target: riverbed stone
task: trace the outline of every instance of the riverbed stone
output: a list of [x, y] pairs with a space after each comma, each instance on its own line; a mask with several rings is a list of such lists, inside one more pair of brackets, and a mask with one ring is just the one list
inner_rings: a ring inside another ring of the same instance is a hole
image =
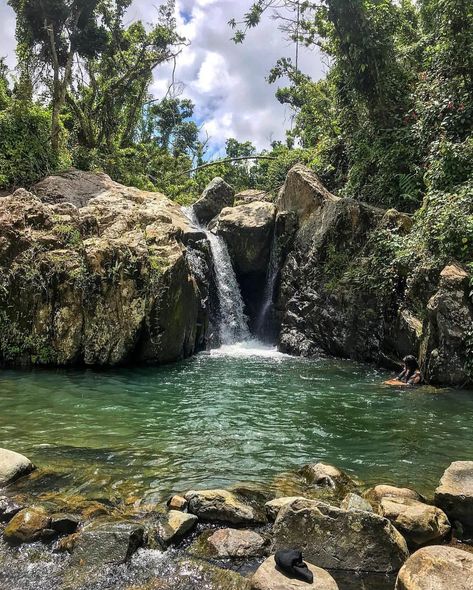
[[248, 530], [226, 528], [217, 530], [206, 539], [206, 542], [212, 555], [219, 558], [234, 558], [253, 557], [265, 555], [267, 542], [260, 534], [254, 531]]
[[4, 540], [10, 544], [15, 545], [26, 543], [32, 543], [41, 540], [44, 531], [50, 528], [51, 520], [47, 513], [44, 509], [32, 507], [20, 511], [11, 519], [4, 532]]
[[80, 518], [75, 515], [64, 513], [59, 513], [57, 514], [52, 514], [51, 517], [50, 528], [60, 534], [70, 535], [76, 531], [80, 523]]
[[339, 491], [351, 488], [356, 486], [355, 481], [346, 473], [334, 466], [326, 463], [320, 462], [306, 465], [301, 470], [302, 475], [305, 477], [309, 484], [324, 488], [330, 488]]
[[194, 203], [193, 208], [195, 214], [199, 222], [205, 225], [220, 213], [222, 209], [233, 205], [235, 193], [232, 187], [219, 177], [215, 177], [204, 190], [200, 198]]
[[200, 520], [210, 522], [215, 521], [225, 523], [240, 525], [256, 524], [265, 522], [262, 512], [248, 503], [246, 503], [235, 494], [226, 490], [218, 489], [210, 490], [190, 491], [186, 493], [185, 498], [188, 502], [188, 510], [191, 514], [195, 514]]
[[316, 500], [296, 500], [281, 509], [273, 528], [273, 551], [286, 548], [299, 548], [310, 562], [319, 567], [330, 569], [358, 570], [389, 573], [398, 571], [409, 554], [406, 542], [402, 536], [387, 519], [373, 513], [361, 511], [346, 511]]
[[8, 522], [20, 511], [26, 507], [12, 499], [5, 496], [0, 496], [0, 522]]
[[375, 506], [379, 505], [382, 499], [386, 497], [391, 498], [404, 498], [416, 500], [421, 502], [425, 499], [414, 490], [407, 488], [403, 488], [385, 484], [381, 484], [367, 490], [362, 496]]
[[0, 487], [6, 486], [19, 478], [32, 472], [35, 468], [31, 461], [23, 455], [7, 449], [0, 448]]
[[313, 582], [310, 584], [295, 578], [290, 578], [285, 575], [278, 569], [275, 562], [274, 554], [264, 561], [252, 577], [250, 581], [250, 586], [251, 590], [315, 590], [338, 590], [338, 585], [329, 573], [323, 569], [308, 562], [306, 562], [309, 569], [313, 574]]
[[198, 517], [192, 514], [185, 513], [178, 510], [170, 510], [159, 525], [157, 534], [159, 539], [164, 545], [168, 545], [172, 543], [178, 542], [194, 529], [198, 521]]
[[435, 492], [435, 504], [443, 510], [447, 515], [452, 523], [457, 520], [467, 527], [473, 527], [473, 461], [457, 461], [452, 463], [445, 471]]
[[93, 523], [84, 527], [75, 540], [72, 552], [71, 565], [75, 566], [79, 565], [93, 568], [107, 564], [116, 565], [127, 562], [132, 556], [144, 543], [144, 528], [141, 524], [129, 522], [117, 523]]
[[471, 590], [473, 586], [473, 554], [446, 546], [431, 546], [416, 551], [406, 562], [400, 570], [396, 584], [396, 590]]
[[348, 493], [342, 501], [340, 507], [341, 509], [349, 511], [352, 510], [358, 510], [370, 512], [373, 512], [373, 509], [371, 505], [368, 501], [357, 494], [353, 493]]
[[174, 495], [169, 499], [167, 503], [167, 507], [171, 510], [179, 510], [184, 511], [187, 507], [187, 500], [183, 497], [179, 495]]
[[379, 510], [379, 514], [390, 520], [395, 527], [405, 538], [410, 546], [417, 548], [429, 543], [438, 542], [442, 541], [451, 531], [450, 523], [445, 513], [437, 507], [426, 504], [410, 498], [401, 498], [385, 497], [381, 499]]
[[270, 501], [266, 502], [265, 506], [267, 515], [269, 520], [273, 522], [275, 521], [281, 509], [282, 508], [296, 500], [304, 500], [303, 496], [287, 496], [283, 497], [277, 498]]

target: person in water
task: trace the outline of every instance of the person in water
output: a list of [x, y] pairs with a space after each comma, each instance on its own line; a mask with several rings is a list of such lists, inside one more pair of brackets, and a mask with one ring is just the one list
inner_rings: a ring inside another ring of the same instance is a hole
[[422, 376], [418, 362], [416, 358], [411, 355], [409, 355], [403, 358], [403, 369], [401, 373], [397, 376], [396, 381], [409, 385], [418, 385], [422, 383]]

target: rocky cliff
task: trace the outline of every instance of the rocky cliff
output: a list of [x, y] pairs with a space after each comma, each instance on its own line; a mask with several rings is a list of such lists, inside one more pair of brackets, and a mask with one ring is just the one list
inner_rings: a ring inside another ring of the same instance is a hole
[[149, 193], [115, 183], [107, 175], [71, 171], [62, 175], [47, 178], [29, 192], [22, 189], [0, 200], [0, 359], [2, 365], [87, 365], [110, 366], [134, 362], [167, 362], [189, 356], [204, 346], [208, 320], [208, 290], [211, 261], [205, 236], [190, 225], [178, 206], [159, 193]]

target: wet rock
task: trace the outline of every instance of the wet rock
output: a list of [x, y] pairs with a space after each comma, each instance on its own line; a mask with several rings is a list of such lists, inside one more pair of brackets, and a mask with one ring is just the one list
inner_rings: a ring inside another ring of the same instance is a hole
[[353, 493], [348, 493], [345, 497], [341, 503], [340, 508], [347, 511], [354, 510], [358, 510], [370, 512], [373, 512], [373, 508], [369, 502], [357, 494]]
[[72, 553], [77, 539], [80, 533], [74, 533], [65, 537], [59, 538], [54, 549], [54, 552], [59, 553]]
[[127, 562], [132, 556], [144, 543], [144, 527], [140, 524], [125, 522], [120, 523], [108, 523], [92, 524], [85, 527], [76, 538], [72, 552], [71, 565], [75, 566], [98, 567], [108, 564], [116, 565]]
[[35, 468], [31, 461], [26, 457], [11, 450], [0, 448], [0, 487], [5, 486], [19, 478], [32, 472]]
[[172, 543], [178, 542], [194, 529], [198, 521], [197, 516], [179, 511], [175, 510], [170, 510], [158, 527], [158, 537], [161, 543], [166, 546]]
[[56, 533], [61, 534], [69, 535], [75, 532], [80, 524], [80, 520], [77, 516], [69, 514], [64, 514], [60, 513], [51, 515], [51, 519], [50, 528], [54, 530]]
[[363, 496], [375, 506], [379, 504], [383, 498], [403, 498], [416, 500], [420, 502], [424, 500], [422, 496], [412, 489], [395, 487], [395, 486], [381, 484], [367, 490]]
[[32, 543], [42, 539], [43, 531], [49, 529], [51, 521], [45, 510], [38, 508], [27, 508], [19, 512], [11, 519], [4, 532], [4, 540], [10, 544], [15, 545], [26, 543]]
[[188, 491], [184, 498], [188, 501], [188, 511], [197, 516], [200, 520], [210, 522], [215, 521], [219, 522], [239, 525], [263, 523], [265, 519], [262, 515], [262, 511], [257, 510], [254, 506], [246, 503], [235, 494], [226, 490], [215, 489], [217, 490]]
[[215, 531], [212, 535], [207, 538], [206, 542], [210, 549], [211, 556], [222, 558], [236, 558], [260, 556], [265, 554], [267, 542], [261, 535], [253, 531], [249, 530], [233, 529], [227, 528]]
[[217, 177], [206, 187], [199, 200], [194, 203], [193, 208], [195, 215], [200, 223], [206, 224], [220, 213], [224, 207], [232, 207], [234, 200], [234, 191], [231, 186], [226, 183], [222, 178]]
[[[180, 581], [178, 588], [189, 590], [200, 590], [205, 588], [207, 590], [250, 590], [249, 580], [236, 572], [218, 567], [203, 560], [199, 560], [190, 558], [192, 559], [184, 559], [178, 562], [175, 572], [176, 579]], [[171, 587], [174, 590], [175, 585]]]
[[420, 502], [409, 498], [393, 498], [385, 497], [381, 499], [379, 511], [380, 515], [388, 519], [405, 538], [410, 546], [414, 548], [420, 547], [429, 543], [440, 542], [450, 533], [451, 529], [450, 523], [444, 512], [438, 508]]
[[308, 566], [314, 577], [312, 584], [294, 578], [290, 578], [279, 571], [274, 560], [274, 556], [271, 556], [260, 566], [251, 579], [250, 586], [250, 590], [311, 590], [338, 590], [338, 585], [328, 572], [307, 562]]
[[187, 500], [183, 497], [178, 495], [174, 495], [169, 499], [167, 503], [167, 507], [171, 510], [179, 510], [184, 511], [187, 507]]
[[274, 552], [280, 549], [294, 547], [300, 548], [308, 561], [320, 567], [331, 569], [358, 570], [388, 573], [398, 571], [409, 554], [405, 540], [388, 520], [376, 514], [362, 511], [345, 511], [322, 502], [309, 500], [297, 500], [281, 509], [273, 528], [273, 543], [272, 548]]
[[452, 463], [445, 471], [435, 492], [435, 504], [443, 510], [447, 515], [451, 522], [458, 521], [468, 527], [473, 527], [473, 461], [458, 461]]
[[396, 584], [396, 590], [471, 590], [473, 586], [473, 555], [464, 551], [444, 546], [433, 546], [418, 550], [409, 558], [400, 571]]
[[304, 500], [303, 496], [285, 496], [287, 497], [282, 497], [266, 502], [265, 506], [268, 520], [274, 522], [276, 519], [281, 509], [282, 508], [296, 500]]
[[337, 491], [356, 486], [354, 480], [344, 472], [337, 468], [331, 465], [322, 463], [316, 463], [304, 466], [301, 470], [302, 474], [311, 485], [326, 488], [330, 488]]
[[0, 499], [0, 522], [8, 522], [19, 512], [26, 507], [7, 497], [3, 496]]

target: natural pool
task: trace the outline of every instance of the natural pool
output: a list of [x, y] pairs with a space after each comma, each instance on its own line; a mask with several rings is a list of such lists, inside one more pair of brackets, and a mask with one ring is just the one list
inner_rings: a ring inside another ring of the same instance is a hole
[[20, 372], [6, 371], [0, 372], [0, 445], [28, 455], [42, 470], [45, 476], [38, 480], [39, 492], [48, 487], [93, 497], [120, 495], [164, 499], [169, 493], [193, 488], [227, 487], [240, 482], [271, 483], [277, 475], [312, 461], [327, 461], [357, 475], [366, 485], [383, 482], [406, 485], [430, 495], [447, 465], [454, 460], [472, 459], [473, 453], [473, 391], [436, 390], [428, 387], [400, 391], [381, 385], [388, 374], [365, 365], [333, 359], [309, 360], [291, 357], [251, 344], [235, 345], [173, 365], [157, 368], [140, 368], [101, 372], [89, 370]]

